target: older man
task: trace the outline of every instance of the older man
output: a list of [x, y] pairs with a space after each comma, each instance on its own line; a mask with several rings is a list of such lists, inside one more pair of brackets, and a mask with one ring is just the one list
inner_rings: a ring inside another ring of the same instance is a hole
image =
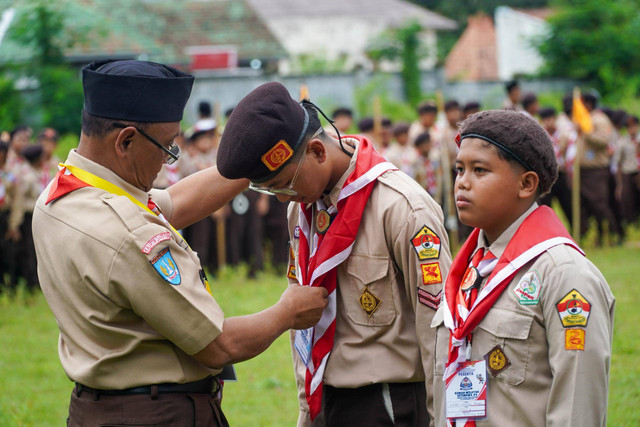
[[76, 385], [71, 396], [69, 425], [228, 425], [220, 408], [218, 375], [228, 363], [249, 359], [265, 350], [273, 340], [289, 328], [306, 328], [316, 323], [326, 302], [320, 289], [289, 286], [277, 304], [257, 314], [227, 319], [211, 294], [207, 279], [196, 254], [176, 230], [214, 212], [247, 185], [247, 181], [227, 181], [213, 168], [203, 170], [165, 190], [149, 191], [163, 163], [176, 161], [180, 151], [172, 141], [179, 134], [183, 110], [191, 90], [194, 77], [160, 64], [136, 61], [100, 61], [83, 68], [85, 102], [79, 147], [70, 153], [65, 165], [37, 202], [33, 223], [41, 286], [60, 328], [59, 355], [65, 372]]

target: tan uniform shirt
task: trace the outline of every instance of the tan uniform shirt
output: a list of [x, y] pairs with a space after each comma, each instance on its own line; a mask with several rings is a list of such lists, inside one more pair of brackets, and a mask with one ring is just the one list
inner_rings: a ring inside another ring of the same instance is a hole
[[[338, 269], [336, 329], [333, 349], [324, 372], [324, 383], [335, 387], [354, 388], [376, 383], [413, 382], [426, 380], [427, 406], [432, 415], [432, 372], [435, 331], [428, 327], [436, 310], [419, 302], [419, 294], [428, 293], [439, 302], [443, 281], [449, 270], [451, 259], [441, 208], [417, 183], [399, 171], [390, 171], [380, 176], [366, 205], [351, 255]], [[442, 240], [438, 257], [420, 259], [412, 241], [426, 226]], [[292, 349], [301, 409], [299, 425], [306, 425], [310, 423], [304, 392], [305, 368], [296, 350]], [[359, 299], [366, 286], [382, 302], [370, 317], [361, 306]], [[295, 228], [298, 221], [299, 205], [293, 202], [289, 207], [289, 231], [294, 254], [298, 253], [299, 240], [295, 238]], [[335, 204], [345, 181], [355, 167], [356, 151], [347, 170], [331, 191], [326, 201]]]
[[[611, 355], [614, 298], [605, 279], [594, 265], [574, 249], [563, 244], [552, 248], [521, 268], [473, 332], [471, 360], [479, 360], [488, 356], [498, 344], [506, 357], [505, 366], [496, 376], [488, 372], [487, 419], [477, 422], [478, 427], [522, 425], [533, 426], [606, 425], [609, 368]], [[437, 328], [435, 375], [435, 401], [436, 425], [445, 426], [443, 373], [448, 351], [449, 330], [443, 325], [443, 311], [441, 306], [431, 325]], [[577, 291], [591, 306], [586, 327], [564, 327], [556, 304]], [[507, 229], [489, 248], [498, 259], [522, 222], [538, 206], [534, 205]], [[532, 279], [540, 286], [538, 303], [528, 305], [520, 303], [515, 290], [523, 279]], [[583, 349], [567, 349], [572, 343], [565, 340], [576, 330], [584, 331]], [[484, 235], [481, 231], [478, 247], [486, 247]]]
[[413, 145], [407, 145], [403, 146], [397, 143], [392, 143], [386, 151], [385, 158], [396, 166], [403, 172], [412, 178], [416, 179], [417, 170], [420, 166], [420, 159], [419, 154]]
[[583, 135], [578, 138], [578, 146], [582, 146], [581, 153], [580, 167], [588, 169], [608, 167], [610, 160], [609, 145], [612, 139], [614, 129], [608, 117], [602, 112], [598, 110], [591, 111], [591, 118], [593, 126], [593, 132]]
[[[93, 187], [80, 188], [46, 205], [50, 185], [38, 200], [33, 220], [34, 239], [38, 260], [38, 274], [43, 292], [59, 326], [59, 356], [64, 369], [71, 380], [99, 389], [118, 389], [158, 383], [183, 383], [197, 380], [216, 373], [189, 356], [201, 350], [221, 333], [224, 313], [204, 287], [199, 260], [180, 235], [175, 233], [158, 217], [143, 210], [128, 199]], [[111, 171], [71, 151], [67, 162], [119, 186], [143, 204], [147, 204], [148, 194], [128, 184]], [[170, 218], [170, 197], [166, 191], [154, 191], [154, 200]], [[165, 279], [172, 269], [179, 271], [178, 284], [173, 284]]]
[[638, 161], [637, 157], [638, 143], [633, 141], [630, 135], [626, 134], [620, 138], [612, 160], [615, 166], [615, 169], [624, 174], [632, 174], [638, 172]]

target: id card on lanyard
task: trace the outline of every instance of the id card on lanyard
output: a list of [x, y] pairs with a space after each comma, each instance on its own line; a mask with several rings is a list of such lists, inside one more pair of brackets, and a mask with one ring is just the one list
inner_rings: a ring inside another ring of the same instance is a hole
[[487, 367], [486, 360], [481, 360], [473, 361], [469, 360], [458, 364], [457, 368], [454, 373], [446, 379], [445, 388], [445, 406], [446, 418], [452, 421], [459, 419], [474, 419], [486, 417], [487, 382]]

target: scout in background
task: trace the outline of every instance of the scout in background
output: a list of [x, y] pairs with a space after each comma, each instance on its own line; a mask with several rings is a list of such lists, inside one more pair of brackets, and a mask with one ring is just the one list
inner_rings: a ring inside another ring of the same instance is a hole
[[412, 178], [416, 179], [416, 171], [419, 159], [418, 154], [414, 145], [408, 143], [409, 137], [408, 138], [409, 124], [405, 123], [399, 123], [394, 126], [392, 131], [395, 141], [389, 147], [385, 154], [385, 158], [398, 167], [403, 172]]
[[411, 124], [409, 131], [409, 143], [414, 143], [417, 136], [425, 132], [430, 132], [433, 141], [437, 140], [436, 136], [433, 131], [436, 125], [437, 116], [438, 112], [438, 108], [433, 101], [428, 101], [419, 105], [417, 109], [418, 119]]
[[12, 289], [15, 285], [15, 243], [11, 240], [8, 232], [9, 222], [9, 218], [16, 187], [16, 179], [13, 173], [7, 169], [7, 158], [9, 147], [8, 142], [0, 142], [0, 285], [3, 289]]
[[613, 158], [614, 169], [616, 172], [616, 185], [615, 198], [621, 206], [622, 218], [626, 226], [637, 222], [638, 218], [640, 203], [640, 183], [638, 171], [639, 171], [638, 141], [639, 119], [635, 116], [629, 116], [626, 121], [627, 133], [619, 139], [619, 143], [616, 147]]
[[231, 178], [247, 177], [252, 181], [250, 188], [276, 196], [282, 202], [290, 201], [288, 215], [291, 246], [287, 276], [290, 283], [324, 287], [329, 291], [329, 305], [316, 327], [292, 334], [292, 350], [300, 401], [299, 426], [312, 425], [426, 426], [432, 418], [432, 370], [435, 332], [428, 327], [440, 301], [442, 282], [449, 269], [450, 256], [441, 208], [419, 185], [376, 152], [367, 138], [359, 136], [334, 136], [323, 131], [315, 105], [309, 101], [295, 102], [280, 83], [268, 83], [257, 88], [240, 101], [228, 121], [218, 152], [218, 169], [223, 176]]
[[439, 159], [433, 157], [431, 149], [433, 145], [430, 136], [429, 132], [425, 132], [417, 136], [414, 144], [419, 157], [415, 180], [433, 197], [438, 200], [439, 196], [438, 192], [439, 188], [438, 176], [437, 172], [439, 167]]
[[[332, 118], [335, 126], [339, 132], [344, 133], [348, 132], [352, 125], [353, 121], [353, 113], [351, 109], [345, 107], [341, 107], [334, 110], [332, 114]], [[330, 130], [333, 131], [333, 129]]]
[[614, 298], [606, 281], [599, 271], [584, 255], [551, 209], [537, 204], [536, 200], [550, 189], [557, 176], [557, 165], [550, 137], [537, 122], [517, 112], [492, 110], [475, 114], [462, 123], [459, 138], [460, 150], [456, 162], [458, 174], [455, 185], [456, 205], [461, 221], [475, 228], [455, 258], [445, 285], [443, 300], [432, 324], [437, 330], [435, 377], [436, 425], [491, 426], [606, 425], [606, 418], [614, 307]]

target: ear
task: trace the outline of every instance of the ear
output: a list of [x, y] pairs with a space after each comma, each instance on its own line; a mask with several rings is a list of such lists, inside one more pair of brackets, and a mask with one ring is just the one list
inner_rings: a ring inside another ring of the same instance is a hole
[[320, 163], [324, 163], [327, 157], [327, 153], [326, 148], [323, 142], [318, 138], [312, 138], [307, 145], [307, 149], [314, 157]]
[[120, 130], [118, 134], [114, 143], [114, 150], [116, 154], [119, 158], [124, 157], [128, 154], [129, 145], [136, 132], [135, 128], [130, 126]]
[[539, 178], [536, 172], [531, 171], [527, 171], [520, 175], [520, 188], [518, 194], [519, 198], [526, 199], [536, 195], [539, 183]]

